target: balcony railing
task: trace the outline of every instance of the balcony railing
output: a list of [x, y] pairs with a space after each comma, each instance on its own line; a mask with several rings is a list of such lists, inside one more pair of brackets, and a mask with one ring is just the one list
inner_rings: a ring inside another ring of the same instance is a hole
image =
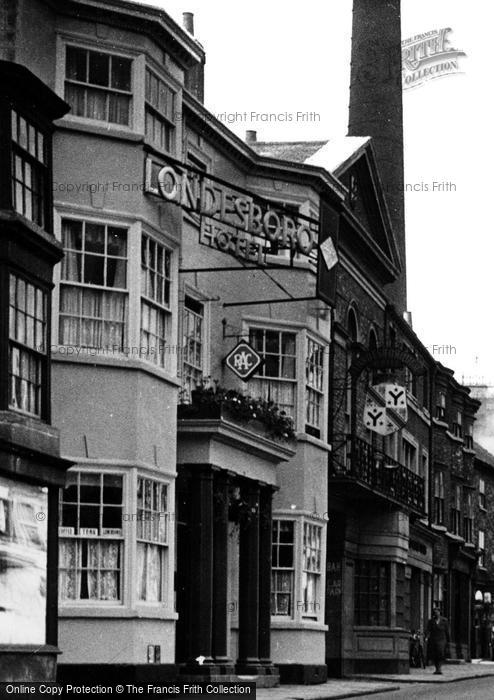
[[376, 449], [370, 444], [357, 437], [355, 445], [355, 453], [351, 470], [345, 471], [345, 475], [355, 479], [382, 495], [390, 498], [418, 512], [423, 513], [425, 508], [425, 487], [423, 478], [381, 451]]

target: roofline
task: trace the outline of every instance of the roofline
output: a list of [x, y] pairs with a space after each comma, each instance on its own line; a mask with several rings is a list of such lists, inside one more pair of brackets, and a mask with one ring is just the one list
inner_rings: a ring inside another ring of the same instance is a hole
[[[151, 23], [155, 25], [156, 29], [166, 33], [172, 42], [171, 50], [177, 50], [185, 64], [191, 66], [195, 64], [205, 62], [205, 51], [199, 41], [184, 29], [163, 9], [130, 0], [40, 0], [61, 14], [75, 14], [80, 17], [82, 8], [90, 12], [93, 20], [97, 19], [98, 15], [113, 14], [136, 23]], [[149, 33], [147, 29], [141, 30], [145, 33]]]
[[333, 194], [337, 196], [339, 200], [343, 201], [346, 194], [346, 188], [333, 175], [323, 168], [316, 166], [268, 157], [260, 155], [218, 119], [188, 91], [184, 89], [182, 102], [183, 109], [202, 122], [203, 129], [208, 130], [212, 136], [222, 141], [224, 146], [233, 150], [240, 155], [251, 165], [268, 169], [275, 169], [286, 175], [295, 171], [305, 177], [313, 177], [323, 187], [331, 190]]

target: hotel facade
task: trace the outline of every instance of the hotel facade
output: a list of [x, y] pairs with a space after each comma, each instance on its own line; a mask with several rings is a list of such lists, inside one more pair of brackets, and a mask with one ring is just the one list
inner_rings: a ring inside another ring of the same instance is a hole
[[[432, 604], [435, 534], [430, 525], [435, 364], [404, 318], [404, 223], [401, 197], [388, 197], [386, 184], [401, 173], [388, 171], [376, 123], [359, 124], [356, 107], [350, 137], [331, 142], [279, 144], [258, 142], [252, 132], [244, 143], [203, 107], [204, 50], [193, 35], [193, 17], [187, 14], [182, 29], [162, 10], [122, 0], [8, 0], [2, 47], [68, 103], [72, 110], [56, 122], [53, 163], [54, 234], [65, 256], [54, 272], [51, 349], [53, 422], [61, 429], [61, 455], [72, 464], [59, 503], [59, 678], [69, 680], [91, 676], [122, 681], [250, 675], [266, 686], [282, 681], [312, 683], [353, 671], [406, 671], [409, 629], [425, 625]], [[407, 389], [409, 418], [404, 429], [385, 438], [372, 435], [364, 421], [366, 391], [380, 380], [398, 382]], [[390, 3], [395, 14], [381, 18], [396, 46], [396, 3]], [[392, 124], [401, 154], [400, 113]], [[364, 95], [352, 89], [353, 104], [366, 104]]]

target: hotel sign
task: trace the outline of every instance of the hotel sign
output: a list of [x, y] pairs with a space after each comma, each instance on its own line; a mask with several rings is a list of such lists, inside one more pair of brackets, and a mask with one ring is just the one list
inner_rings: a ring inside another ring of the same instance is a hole
[[190, 166], [171, 161], [152, 173], [148, 172], [148, 190], [159, 194], [165, 201], [176, 204], [189, 213], [200, 217], [199, 243], [244, 261], [266, 268], [280, 262], [268, 256], [279, 255], [281, 251], [287, 251], [286, 255], [293, 265], [294, 260], [304, 259], [317, 267], [318, 257], [319, 221], [293, 211], [287, 211], [282, 202], [278, 205], [238, 187], [234, 187], [219, 179]]

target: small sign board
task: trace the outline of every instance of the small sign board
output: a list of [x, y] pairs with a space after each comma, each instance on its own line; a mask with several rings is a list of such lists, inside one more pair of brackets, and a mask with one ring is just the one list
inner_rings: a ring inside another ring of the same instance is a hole
[[242, 341], [226, 356], [225, 361], [226, 364], [241, 380], [246, 381], [259, 369], [263, 362], [263, 358], [251, 347], [249, 343]]

